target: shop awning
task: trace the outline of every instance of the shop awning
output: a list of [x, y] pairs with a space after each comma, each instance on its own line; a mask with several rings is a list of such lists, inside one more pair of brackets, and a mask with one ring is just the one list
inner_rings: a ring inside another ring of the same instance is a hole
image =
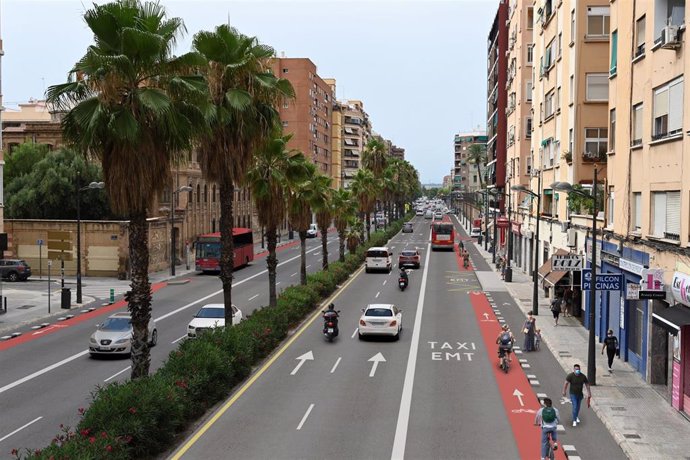
[[[565, 271], [551, 271], [551, 257], [539, 268], [538, 272], [540, 277], [546, 282], [554, 286], [569, 272]], [[558, 249], [553, 255], [566, 255], [570, 252], [561, 249]]]
[[674, 335], [678, 333], [683, 326], [690, 325], [690, 308], [686, 307], [681, 304], [676, 304], [676, 305], [662, 310], [659, 312], [653, 314], [653, 322]]

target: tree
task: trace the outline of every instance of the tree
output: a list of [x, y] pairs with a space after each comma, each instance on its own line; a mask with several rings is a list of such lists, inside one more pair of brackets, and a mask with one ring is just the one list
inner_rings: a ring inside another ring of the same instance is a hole
[[374, 207], [378, 190], [378, 185], [372, 172], [368, 169], [362, 168], [357, 171], [351, 185], [351, 189], [358, 202], [359, 208], [362, 215], [362, 220], [366, 225], [367, 239], [370, 239], [371, 213]]
[[[34, 164], [29, 172], [12, 178], [5, 187], [7, 217], [23, 219], [76, 219], [77, 208], [75, 188], [79, 177], [82, 185], [103, 180], [100, 165], [86, 160], [72, 149], [61, 149], [53, 152], [46, 151], [46, 155]], [[102, 193], [84, 193], [81, 197], [81, 218], [86, 219], [101, 219], [112, 217], [106, 194]]]
[[312, 214], [311, 203], [313, 200], [313, 179], [316, 173], [316, 166], [310, 162], [305, 162], [305, 179], [292, 181], [288, 185], [289, 192], [288, 205], [288, 217], [290, 224], [298, 233], [300, 240], [300, 281], [302, 285], [306, 285], [307, 281], [306, 262], [306, 244], [307, 232], [312, 219]]
[[266, 236], [268, 244], [267, 264], [269, 279], [269, 306], [273, 307], [277, 304], [276, 285], [277, 258], [276, 254], [277, 238], [277, 229], [285, 219], [288, 195], [287, 191], [289, 183], [304, 179], [307, 173], [304, 156], [299, 152], [287, 150], [287, 144], [291, 136], [277, 136], [263, 148], [255, 153], [253, 164], [247, 174], [247, 183], [256, 206], [259, 223], [266, 227]]
[[51, 86], [47, 92], [47, 99], [57, 110], [66, 111], [62, 124], [64, 138], [84, 156], [93, 155], [102, 163], [105, 185], [113, 211], [129, 217], [129, 253], [131, 272], [131, 289], [126, 297], [133, 327], [131, 350], [132, 367], [131, 379], [148, 376], [150, 364], [149, 340], [147, 327], [151, 317], [151, 288], [148, 275], [149, 258], [147, 213], [153, 197], [163, 191], [171, 181], [170, 171], [171, 163], [190, 147], [191, 136], [200, 114], [196, 104], [186, 103], [185, 97], [195, 93], [195, 78], [185, 76], [184, 71], [200, 63], [194, 54], [171, 55], [177, 39], [185, 30], [181, 18], [168, 18], [163, 5], [135, 0], [120, 0], [102, 5], [94, 4], [83, 16], [94, 37], [94, 42], [69, 73], [67, 83]]
[[31, 173], [35, 165], [49, 153], [48, 146], [44, 144], [36, 144], [27, 142], [19, 145], [13, 149], [11, 154], [5, 156], [4, 179], [5, 188], [16, 178]]
[[364, 150], [362, 158], [362, 163], [363, 167], [371, 170], [376, 178], [380, 178], [388, 162], [389, 158], [386, 146], [383, 140], [379, 137], [373, 137], [367, 144]]
[[323, 175], [318, 175], [313, 179], [314, 187], [314, 192], [312, 202], [312, 206], [316, 213], [317, 224], [321, 230], [322, 256], [322, 266], [323, 270], [328, 270], [328, 262], [327, 233], [332, 219], [331, 196], [333, 190], [331, 187], [331, 179]]
[[345, 243], [347, 236], [348, 225], [356, 218], [357, 210], [356, 205], [349, 190], [341, 189], [334, 191], [332, 195], [332, 209], [334, 224], [338, 233], [339, 241], [339, 259], [342, 263], [345, 259]]
[[256, 37], [245, 36], [228, 25], [219, 25], [213, 32], [205, 31], [197, 33], [193, 40], [193, 49], [203, 56], [205, 62], [199, 69], [205, 81], [208, 92], [208, 105], [205, 110], [208, 127], [200, 138], [198, 149], [200, 166], [205, 179], [219, 184], [221, 249], [220, 266], [220, 277], [223, 288], [226, 322], [230, 324], [232, 317], [233, 244], [232, 233], [234, 218], [233, 201], [235, 186], [243, 181], [248, 170], [253, 163], [253, 152], [263, 149], [271, 140], [274, 130], [279, 123], [279, 115], [276, 108], [283, 99], [294, 97], [294, 91], [288, 80], [277, 78], [271, 71], [271, 60], [275, 54], [273, 49], [260, 43]]
[[480, 168], [486, 166], [487, 157], [486, 152], [486, 144], [475, 143], [471, 145], [468, 149], [469, 153], [468, 156], [468, 163], [475, 165], [480, 184], [480, 189], [484, 189], [482, 174]]

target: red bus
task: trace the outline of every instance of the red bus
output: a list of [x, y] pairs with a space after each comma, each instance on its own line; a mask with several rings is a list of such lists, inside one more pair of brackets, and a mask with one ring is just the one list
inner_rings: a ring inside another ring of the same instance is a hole
[[455, 234], [454, 227], [448, 216], [444, 216], [443, 220], [439, 221], [434, 221], [431, 225], [431, 246], [432, 250], [441, 249], [454, 250]]
[[[208, 272], [220, 272], [220, 267], [219, 263], [221, 251], [220, 232], [200, 235], [197, 239], [196, 244], [195, 264], [197, 271]], [[254, 250], [252, 230], [247, 228], [233, 228], [234, 258], [234, 268], [246, 265], [254, 259]]]

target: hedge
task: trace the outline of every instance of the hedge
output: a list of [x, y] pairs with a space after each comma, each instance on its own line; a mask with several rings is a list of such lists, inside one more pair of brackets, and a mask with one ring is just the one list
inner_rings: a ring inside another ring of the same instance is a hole
[[17, 459], [123, 459], [152, 457], [168, 449], [174, 440], [214, 405], [225, 398], [250, 375], [252, 368], [274, 351], [288, 335], [289, 331], [297, 326], [361, 266], [368, 247], [383, 245], [400, 230], [405, 219], [391, 223], [387, 230], [373, 232], [369, 240], [352, 254], [347, 254], [344, 262], [330, 262], [328, 270], [308, 275], [306, 285], [290, 286], [281, 292], [275, 308], [261, 307], [238, 325], [230, 328], [217, 329], [194, 340], [183, 341], [177, 349], [171, 352], [161, 368], [149, 377], [97, 387], [92, 393], [92, 403], [87, 409], [78, 409], [81, 419], [76, 429], [60, 426], [61, 431], [45, 449], [16, 449], [11, 452]]

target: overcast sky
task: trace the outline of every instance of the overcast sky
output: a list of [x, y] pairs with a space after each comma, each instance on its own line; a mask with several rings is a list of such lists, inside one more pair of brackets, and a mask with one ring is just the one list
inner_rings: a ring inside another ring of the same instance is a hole
[[[180, 43], [178, 52], [189, 51], [193, 34], [228, 21], [244, 34], [254, 35], [288, 57], [308, 57], [317, 65], [319, 76], [336, 78], [338, 99], [361, 99], [376, 131], [406, 150], [406, 157], [420, 172], [423, 183], [438, 182], [449, 172], [453, 162], [453, 134], [486, 127], [486, 38], [499, 0], [409, 1], [380, 0], [376, 1], [252, 1], [162, 0], [170, 15], [183, 17], [189, 33]], [[68, 70], [93, 41], [81, 15], [92, 2], [75, 0], [2, 0], [1, 31], [5, 54], [2, 63], [2, 90], [5, 106], [10, 107], [31, 98], [42, 98], [45, 87], [65, 81]]]

